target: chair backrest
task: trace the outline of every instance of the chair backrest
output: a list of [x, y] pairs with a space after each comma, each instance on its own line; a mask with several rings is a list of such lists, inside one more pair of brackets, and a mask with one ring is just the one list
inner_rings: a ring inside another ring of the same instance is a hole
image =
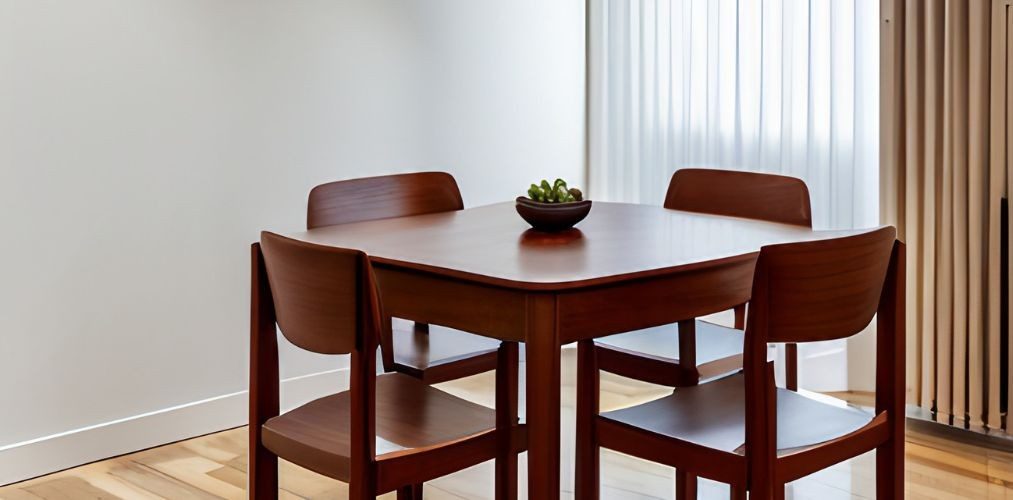
[[798, 178], [762, 173], [711, 169], [688, 168], [676, 171], [672, 176], [664, 204], [665, 208], [720, 215], [732, 216], [811, 227], [812, 221], [809, 193], [805, 183]]
[[[896, 241], [894, 227], [884, 227], [866, 233], [811, 242], [771, 245], [762, 248], [758, 257], [747, 321], [743, 366], [745, 374], [746, 446], [751, 480], [774, 482], [776, 473], [774, 464], [777, 460], [778, 403], [773, 364], [767, 362], [767, 342], [792, 343], [839, 339], [857, 334], [869, 324], [875, 314], [880, 313], [880, 328], [877, 338], [877, 411], [888, 407], [890, 420], [901, 422], [891, 438], [903, 439], [904, 360], [903, 345], [903, 327], [882, 324], [896, 318], [898, 301], [903, 301], [903, 291], [896, 288], [898, 280], [903, 280], [903, 245]], [[854, 432], [865, 434], [870, 428], [866, 426]], [[898, 363], [899, 369], [889, 365]]]
[[866, 233], [811, 242], [771, 245], [762, 248], [757, 262], [747, 325], [747, 337], [761, 336], [755, 342], [795, 343], [832, 340], [849, 337], [860, 332], [872, 321], [879, 305], [896, 236], [894, 227], [883, 227]]
[[387, 218], [426, 214], [463, 209], [463, 201], [456, 181], [450, 174], [442, 172], [421, 172], [337, 181], [317, 186], [309, 193], [307, 216], [307, 228], [312, 229], [316, 227]]
[[362, 336], [372, 335], [377, 306], [370, 279], [368, 261], [364, 253], [360, 251], [322, 246], [291, 239], [269, 232], [262, 232], [261, 246], [274, 306], [277, 323], [285, 337], [294, 344], [306, 350], [326, 354], [347, 354], [364, 345]]

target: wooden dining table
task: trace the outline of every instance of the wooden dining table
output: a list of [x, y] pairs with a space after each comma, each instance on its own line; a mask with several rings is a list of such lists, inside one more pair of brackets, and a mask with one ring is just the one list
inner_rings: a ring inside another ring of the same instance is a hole
[[375, 271], [384, 312], [394, 317], [450, 327], [489, 337], [526, 343], [526, 410], [529, 498], [554, 499], [560, 496], [560, 374], [561, 346], [575, 341], [671, 323], [725, 310], [748, 300], [756, 257], [763, 245], [828, 238], [862, 231], [817, 231], [790, 225], [672, 210], [648, 205], [595, 202], [588, 217], [573, 229], [557, 233], [535, 232], [517, 214], [512, 202], [441, 213], [330, 226], [287, 234], [293, 238], [322, 245], [358, 249], [368, 254]]

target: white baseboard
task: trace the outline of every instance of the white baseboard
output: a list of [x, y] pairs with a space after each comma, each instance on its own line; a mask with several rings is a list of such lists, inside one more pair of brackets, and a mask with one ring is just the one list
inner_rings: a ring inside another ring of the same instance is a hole
[[[0, 447], [0, 486], [91, 462], [243, 425], [247, 422], [248, 406], [248, 391], [242, 391], [76, 429]], [[348, 383], [348, 368], [343, 368], [286, 379], [281, 382], [282, 409], [289, 409], [321, 396], [346, 388]]]

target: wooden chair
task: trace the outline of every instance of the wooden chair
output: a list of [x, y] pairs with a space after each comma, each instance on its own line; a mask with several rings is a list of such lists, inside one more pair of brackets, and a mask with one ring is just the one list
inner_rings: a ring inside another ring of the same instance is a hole
[[[517, 455], [525, 442], [517, 416], [517, 343], [503, 342], [497, 352], [500, 362], [496, 382], [496, 411], [441, 392], [410, 376], [399, 373], [376, 374], [376, 354], [382, 317], [369, 261], [362, 252], [314, 245], [265, 232], [252, 249], [252, 286], [249, 497], [256, 499], [278, 498], [278, 456], [314, 471], [349, 483], [349, 499], [364, 499], [395, 490], [399, 499], [422, 499], [422, 482], [495, 458], [497, 498], [516, 498]], [[323, 397], [280, 415], [276, 325], [290, 342], [309, 351], [328, 354], [351, 354], [350, 390]]]
[[[877, 498], [894, 500], [903, 499], [903, 466], [905, 386], [904, 295], [904, 249], [891, 226], [868, 233], [821, 241], [767, 246], [761, 250], [757, 263], [745, 335], [744, 371], [721, 379], [675, 391], [672, 395], [639, 406], [598, 414], [596, 352], [589, 340], [578, 344], [578, 388], [595, 400], [578, 411], [578, 423], [586, 432], [577, 438], [577, 499], [598, 497], [598, 446], [669, 465], [692, 476], [701, 476], [732, 485], [732, 498], [745, 498], [784, 499], [784, 484], [873, 449], [877, 450]], [[827, 403], [774, 386], [773, 367], [766, 357], [768, 343], [827, 341], [849, 337], [862, 331], [876, 314], [877, 319], [876, 402], [875, 414]], [[695, 498], [693, 488], [676, 489], [681, 498]]]
[[[308, 201], [307, 228], [313, 228], [386, 218], [410, 216], [458, 210], [463, 209], [463, 201], [456, 182], [450, 174], [439, 172], [422, 172], [338, 181], [320, 185], [311, 190]], [[440, 326], [396, 320], [387, 317], [384, 321], [381, 343], [381, 353], [385, 371], [396, 371], [410, 375], [430, 384], [464, 377], [496, 369], [498, 341]]]
[[[743, 329], [746, 304], [734, 307], [735, 317], [734, 329], [699, 320], [688, 320], [675, 324], [605, 337], [595, 343], [599, 369], [636, 379], [676, 387], [694, 386], [702, 379], [711, 378], [737, 370], [742, 367]], [[672, 176], [664, 205], [670, 209], [739, 217], [789, 224], [811, 228], [812, 223], [809, 194], [805, 183], [797, 178], [761, 173], [707, 169], [681, 169]], [[786, 347], [786, 370], [787, 388], [797, 390], [797, 347], [789, 343]]]

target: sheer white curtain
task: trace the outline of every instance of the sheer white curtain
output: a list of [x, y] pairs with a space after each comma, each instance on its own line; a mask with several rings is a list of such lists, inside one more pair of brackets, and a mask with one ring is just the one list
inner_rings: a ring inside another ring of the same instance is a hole
[[[779, 173], [802, 178], [809, 185], [816, 228], [868, 227], [878, 224], [879, 84], [879, 0], [589, 0], [589, 192], [593, 199], [660, 204], [671, 174], [680, 167], [697, 166]], [[870, 388], [871, 336], [854, 340], [802, 345], [800, 349], [800, 384], [815, 391]]]
[[594, 199], [660, 204], [670, 175], [680, 167], [703, 166], [779, 173], [804, 178], [811, 191], [815, 223], [820, 229], [871, 226], [878, 223], [879, 7], [878, 0], [589, 0], [589, 191]]

